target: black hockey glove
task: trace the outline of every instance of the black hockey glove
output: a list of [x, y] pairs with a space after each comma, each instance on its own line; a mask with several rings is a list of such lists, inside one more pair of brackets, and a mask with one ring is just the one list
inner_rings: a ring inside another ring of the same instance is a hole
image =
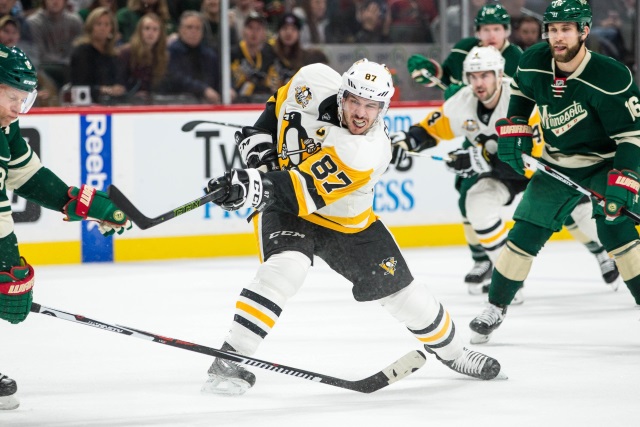
[[246, 164], [248, 168], [253, 168], [261, 170], [263, 172], [279, 170], [276, 148], [271, 133], [255, 127], [247, 126], [242, 128], [242, 130], [235, 133], [235, 142], [240, 152], [242, 160]]
[[451, 171], [464, 178], [468, 178], [477, 174], [486, 173], [491, 171], [491, 167], [484, 155], [482, 147], [470, 147], [466, 149], [458, 149], [453, 151], [448, 154], [449, 158], [446, 162], [447, 168]]
[[229, 211], [234, 211], [243, 208], [252, 207], [259, 211], [261, 211], [274, 202], [274, 187], [272, 182], [261, 172], [256, 169], [232, 169], [220, 177], [210, 180], [204, 192], [210, 193], [222, 189], [221, 195], [212, 201], [223, 209]]

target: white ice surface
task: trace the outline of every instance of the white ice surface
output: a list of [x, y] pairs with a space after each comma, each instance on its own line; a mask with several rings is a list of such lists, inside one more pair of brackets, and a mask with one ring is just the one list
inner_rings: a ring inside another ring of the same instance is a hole
[[[36, 314], [17, 326], [0, 321], [0, 370], [18, 381], [21, 406], [17, 411], [0, 411], [0, 426], [278, 426], [468, 426], [640, 426], [640, 313], [624, 283], [616, 293], [602, 282], [595, 258], [576, 242], [551, 242], [542, 250], [526, 283], [526, 304], [510, 308], [507, 318], [490, 343], [473, 347], [498, 358], [510, 380], [485, 382], [458, 375], [429, 355], [426, 366], [406, 379], [369, 395], [256, 369], [257, 385], [240, 398], [200, 394], [211, 357]], [[232, 319], [236, 296], [254, 274], [258, 262], [254, 257], [187, 261], [69, 266], [36, 266], [35, 301], [45, 306], [219, 348]], [[416, 340], [376, 303], [356, 303], [352, 298], [349, 284], [318, 259], [301, 291], [287, 304], [278, 324], [253, 357], [352, 380], [369, 376], [412, 349], [420, 348]], [[423, 278], [453, 316], [458, 332], [468, 341], [468, 322], [483, 310], [483, 297], [468, 295], [461, 279], [472, 264], [464, 247], [405, 251], [415, 277]]]

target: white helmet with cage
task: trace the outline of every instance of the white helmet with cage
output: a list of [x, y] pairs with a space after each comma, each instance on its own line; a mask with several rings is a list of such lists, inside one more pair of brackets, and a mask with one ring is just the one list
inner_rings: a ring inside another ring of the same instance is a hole
[[484, 47], [476, 46], [467, 55], [463, 63], [463, 81], [465, 84], [469, 84], [467, 73], [486, 71], [494, 71], [497, 79], [500, 81], [504, 71], [505, 60], [501, 53], [493, 46], [488, 46]]
[[381, 106], [376, 122], [384, 117], [389, 107], [391, 99], [395, 91], [392, 76], [386, 65], [369, 61], [366, 59], [361, 59], [353, 64], [342, 76], [342, 83], [337, 95], [338, 111], [340, 120], [343, 121], [343, 105], [344, 99], [348, 93], [367, 99], [380, 102]]

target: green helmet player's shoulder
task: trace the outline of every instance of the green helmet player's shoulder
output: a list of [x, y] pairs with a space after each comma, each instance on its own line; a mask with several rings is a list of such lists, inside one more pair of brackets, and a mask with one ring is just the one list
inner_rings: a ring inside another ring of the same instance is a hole
[[633, 76], [629, 68], [620, 62], [610, 57], [600, 54], [594, 52], [590, 52], [591, 57], [583, 72], [579, 74], [576, 78], [586, 84], [606, 94], [615, 94], [627, 91], [633, 83]]
[[455, 44], [452, 49], [452, 52], [455, 51], [463, 53], [466, 55], [472, 48], [478, 46], [481, 41], [475, 37], [468, 37], [462, 39]]

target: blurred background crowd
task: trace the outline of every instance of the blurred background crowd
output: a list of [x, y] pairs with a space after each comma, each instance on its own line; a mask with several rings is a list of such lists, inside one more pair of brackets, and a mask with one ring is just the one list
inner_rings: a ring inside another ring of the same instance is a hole
[[[403, 61], [411, 53], [434, 54], [446, 51], [464, 35], [474, 35], [473, 18], [486, 0], [278, 0], [0, 0], [0, 43], [23, 48], [39, 71], [38, 106], [83, 105], [219, 104], [226, 98], [234, 103], [263, 103], [302, 66], [323, 61], [342, 73], [359, 56], [371, 55], [367, 49], [372, 48], [378, 62], [397, 63], [399, 77]], [[594, 18], [592, 33], [587, 44], [590, 49], [611, 56], [635, 70], [636, 0], [590, 0]], [[511, 17], [511, 42], [525, 49], [541, 40], [541, 18], [550, 0], [501, 0]], [[228, 40], [230, 87], [223, 88], [222, 36], [221, 1], [228, 1]], [[440, 98], [441, 92], [416, 92], [403, 98], [399, 91], [397, 99]], [[462, 19], [462, 1], [466, 1], [470, 19]], [[446, 42], [443, 46], [441, 22], [446, 22]]]

